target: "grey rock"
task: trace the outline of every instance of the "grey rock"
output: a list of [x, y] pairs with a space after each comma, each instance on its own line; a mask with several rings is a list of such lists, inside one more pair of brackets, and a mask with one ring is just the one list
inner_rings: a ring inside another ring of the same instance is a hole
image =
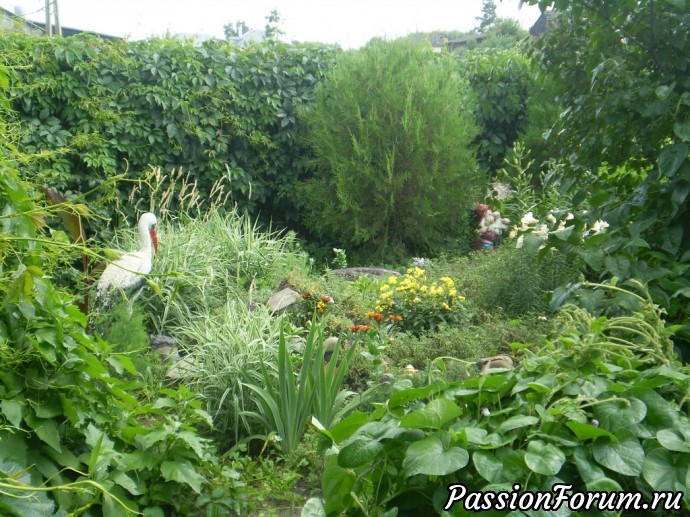
[[400, 276], [399, 272], [383, 268], [373, 267], [349, 267], [351, 268], [346, 268], [331, 270], [330, 273], [350, 279], [356, 279], [362, 275], [384, 277], [391, 275]]
[[301, 294], [290, 288], [285, 288], [275, 293], [268, 299], [267, 304], [271, 312], [275, 314], [280, 314], [294, 309], [297, 303], [302, 300]]

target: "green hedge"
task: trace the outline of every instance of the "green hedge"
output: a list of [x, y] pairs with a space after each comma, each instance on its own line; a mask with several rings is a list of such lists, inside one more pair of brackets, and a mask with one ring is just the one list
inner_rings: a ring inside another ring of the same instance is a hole
[[208, 193], [214, 181], [228, 173], [234, 202], [251, 213], [277, 217], [281, 222], [295, 221], [297, 214], [284, 188], [304, 175], [307, 166], [304, 149], [294, 140], [298, 125], [294, 110], [313, 99], [314, 87], [331, 62], [338, 49], [315, 44], [288, 45], [272, 42], [241, 49], [223, 41], [211, 41], [197, 47], [190, 40], [158, 39], [134, 42], [101, 40], [88, 34], [62, 39], [4, 33], [0, 35], [0, 50], [12, 66], [11, 97], [26, 130], [22, 142], [26, 154], [41, 153], [30, 165], [41, 180], [62, 191], [85, 191], [128, 169], [135, 178], [156, 165], [168, 170], [182, 166], [197, 182], [202, 193]]

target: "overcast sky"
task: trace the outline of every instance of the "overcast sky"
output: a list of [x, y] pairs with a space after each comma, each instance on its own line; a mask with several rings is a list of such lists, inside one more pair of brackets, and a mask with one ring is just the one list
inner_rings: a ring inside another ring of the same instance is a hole
[[[223, 26], [229, 22], [244, 21], [252, 28], [264, 28], [267, 14], [275, 7], [281, 15], [280, 27], [286, 34], [282, 37], [287, 41], [315, 41], [327, 43], [338, 43], [345, 48], [359, 47], [375, 36], [395, 37], [417, 31], [428, 32], [436, 30], [470, 30], [478, 25], [476, 18], [481, 16], [482, 0], [187, 0], [57, 0], [61, 24], [66, 27], [75, 28], [138, 39], [153, 35], [176, 34], [197, 34], [223, 37]], [[525, 5], [519, 8], [520, 0], [496, 0], [498, 16], [516, 18], [527, 30], [539, 16], [538, 8]], [[45, 0], [0, 0], [0, 6], [12, 12], [18, 7], [28, 19], [44, 21]]]

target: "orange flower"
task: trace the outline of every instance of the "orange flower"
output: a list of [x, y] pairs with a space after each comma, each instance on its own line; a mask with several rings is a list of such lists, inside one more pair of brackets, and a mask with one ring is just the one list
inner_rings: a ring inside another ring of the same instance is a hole
[[373, 327], [369, 325], [354, 325], [349, 328], [353, 332], [365, 332], [371, 330]]
[[383, 320], [384, 318], [383, 314], [377, 312], [370, 311], [366, 313], [366, 317], [367, 316], [379, 322]]
[[322, 295], [320, 298], [321, 301], [327, 303], [334, 303], [334, 301], [331, 297], [326, 295]]
[[389, 314], [389, 319], [393, 321], [402, 321], [403, 317], [399, 315], [391, 314], [390, 316]]
[[306, 292], [301, 296], [305, 299], [310, 299], [314, 296], [310, 293], [308, 292]]

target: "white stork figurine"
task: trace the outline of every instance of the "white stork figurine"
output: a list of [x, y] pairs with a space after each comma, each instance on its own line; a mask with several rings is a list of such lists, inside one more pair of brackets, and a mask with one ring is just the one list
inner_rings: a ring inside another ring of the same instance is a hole
[[108, 265], [103, 272], [97, 284], [96, 296], [98, 300], [108, 301], [115, 289], [124, 292], [130, 292], [137, 291], [132, 300], [140, 294], [145, 282], [143, 275], [150, 273], [152, 269], [152, 253], [153, 249], [158, 253], [158, 243], [155, 227], [157, 220], [155, 215], [147, 212], [141, 215], [138, 223], [139, 245], [139, 250], [124, 254], [119, 258]]

